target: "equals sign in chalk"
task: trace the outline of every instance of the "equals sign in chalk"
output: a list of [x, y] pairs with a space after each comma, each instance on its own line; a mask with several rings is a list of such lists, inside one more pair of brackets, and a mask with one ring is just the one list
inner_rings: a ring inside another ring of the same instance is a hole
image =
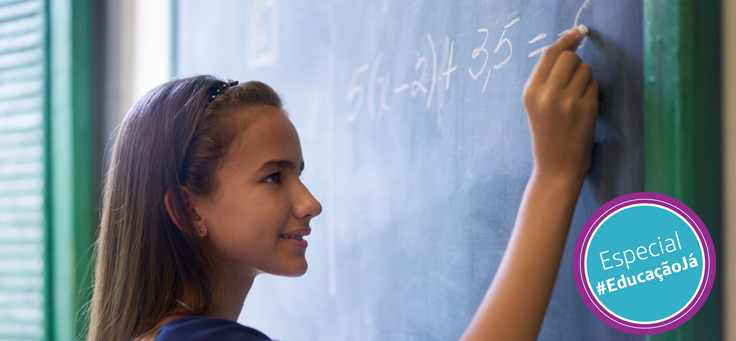
[[[577, 27], [581, 34], [579, 41], [583, 40], [589, 32], [589, 29], [583, 24], [579, 24]], [[544, 52], [549, 46], [548, 45], [535, 50], [528, 54], [528, 57], [533, 57]], [[546, 37], [546, 34], [543, 33], [536, 36], [536, 37], [529, 41], [530, 44], [538, 41]], [[570, 30], [566, 30], [557, 35], [560, 36], [566, 34]]]

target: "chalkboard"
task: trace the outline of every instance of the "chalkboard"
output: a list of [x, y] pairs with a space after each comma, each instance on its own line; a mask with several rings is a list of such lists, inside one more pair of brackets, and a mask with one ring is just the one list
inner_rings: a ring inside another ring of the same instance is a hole
[[573, 24], [583, 23], [593, 29], [578, 51], [600, 83], [601, 112], [597, 126], [593, 165], [578, 201], [563, 260], [539, 340], [643, 340], [641, 336], [622, 334], [599, 321], [582, 302], [573, 279], [572, 254], [575, 240], [586, 219], [602, 204], [620, 195], [644, 190], [642, 30], [642, 2], [637, 0], [373, 1], [332, 0], [315, 2], [286, 0], [208, 2], [179, 0], [177, 10], [177, 74], [181, 76], [208, 73], [242, 81], [262, 80], [282, 94], [291, 118], [300, 135], [306, 166], [302, 179], [325, 209], [313, 222], [307, 255], [310, 270], [301, 278], [257, 277], [239, 320], [279, 340], [457, 340], [467, 326], [495, 274], [508, 241], [532, 164], [529, 127], [521, 98], [523, 86], [542, 50]]

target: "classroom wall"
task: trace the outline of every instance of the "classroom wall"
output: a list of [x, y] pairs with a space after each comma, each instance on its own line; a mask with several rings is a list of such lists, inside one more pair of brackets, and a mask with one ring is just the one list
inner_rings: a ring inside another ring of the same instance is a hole
[[132, 103], [132, 79], [134, 30], [132, 26], [134, 22], [134, 1], [124, 1], [108, 0], [106, 14], [106, 62], [105, 79], [107, 92], [105, 97], [104, 130], [104, 136], [109, 136], [122, 119]]
[[[141, 0], [129, 1], [107, 0], [106, 50], [106, 91], [104, 136], [110, 137], [132, 105], [148, 90], [171, 79], [171, 22], [171, 0]], [[112, 141], [109, 142], [108, 151], [112, 146]]]
[[725, 185], [724, 198], [724, 231], [723, 259], [721, 269], [725, 270], [724, 283], [724, 340], [735, 341], [736, 337], [736, 188], [736, 0], [723, 0], [722, 5], [721, 31], [722, 51], [722, 88], [723, 132], [724, 145], [723, 152], [723, 181]]

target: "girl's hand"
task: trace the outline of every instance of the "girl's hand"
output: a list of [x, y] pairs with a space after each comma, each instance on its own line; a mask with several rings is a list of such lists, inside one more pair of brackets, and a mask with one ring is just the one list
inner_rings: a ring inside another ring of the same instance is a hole
[[580, 33], [577, 28], [573, 28], [547, 49], [540, 59], [526, 84], [523, 96], [523, 102], [528, 115], [532, 138], [532, 149], [534, 161], [534, 170], [536, 175], [560, 177], [582, 183], [590, 167], [595, 125], [598, 109], [598, 82], [593, 78], [590, 66], [582, 61], [574, 52], [579, 43]]
[[481, 304], [462, 337], [461, 341], [494, 340], [513, 340], [532, 341], [537, 339], [554, 286], [568, 234], [570, 224], [582, 183], [590, 165], [595, 123], [598, 109], [597, 82], [591, 78], [591, 68], [572, 52], [578, 45], [580, 34], [576, 28], [549, 47], [536, 66], [526, 86], [523, 99], [528, 113], [531, 130], [535, 169], [526, 188], [509, 242], [493, 280]]

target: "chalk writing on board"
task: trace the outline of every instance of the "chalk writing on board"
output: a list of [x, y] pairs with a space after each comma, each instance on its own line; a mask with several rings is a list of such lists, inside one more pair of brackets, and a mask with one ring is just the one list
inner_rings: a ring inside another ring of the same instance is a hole
[[531, 44], [542, 39], [546, 38], [547, 35], [544, 33], [542, 33], [538, 35], [528, 42]]
[[473, 79], [478, 79], [478, 78], [485, 68], [489, 56], [488, 51], [484, 48], [487, 41], [489, 33], [487, 29], [483, 28], [478, 30], [479, 33], [484, 33], [484, 39], [482, 45], [474, 49], [471, 55], [473, 59], [479, 56], [481, 52], [484, 54], [484, 60], [483, 64], [478, 73], [472, 73], [472, 67], [468, 67], [468, 71]]
[[[576, 14], [575, 20], [573, 26], [577, 26], [580, 24], [579, 21], [581, 15], [584, 9], [588, 7], [590, 4], [590, 0], [585, 0], [584, 2]], [[578, 49], [582, 48], [584, 46], [586, 39], [585, 39], [579, 44]]]
[[388, 87], [390, 83], [391, 78], [391, 74], [387, 73], [385, 77], [378, 77], [375, 82], [377, 84], [382, 84], [382, 89], [381, 93], [380, 100], [378, 115], [379, 120], [382, 116], [383, 112], [390, 111], [390, 107], [386, 103], [386, 99], [388, 92]]
[[411, 85], [411, 96], [414, 97], [418, 92], [420, 90], [426, 94], [427, 90], [423, 85], [424, 81], [426, 75], [427, 63], [426, 57], [421, 56], [417, 53], [418, 60], [415, 66], [415, 70], [419, 70], [419, 66], [423, 66], [421, 75], [419, 79], [412, 82]]
[[431, 104], [432, 97], [434, 93], [435, 86], [437, 74], [437, 66], [436, 53], [432, 39], [430, 34], [427, 34], [427, 36], [432, 53], [433, 66], [433, 70], [431, 86], [430, 91], [427, 102], [427, 108], [429, 108]]
[[[572, 26], [575, 27], [579, 25], [579, 19], [584, 9], [590, 5], [590, 0], [585, 0], [581, 7], [578, 10], [574, 22]], [[550, 46], [548, 45], [542, 47], [535, 50], [528, 54], [528, 57], [533, 57], [542, 53]], [[533, 39], [529, 41], [530, 45], [546, 37], [546, 34], [542, 33]], [[582, 49], [587, 39], [587, 37], [579, 44], [578, 49]], [[569, 29], [567, 29], [557, 34], [558, 37], [563, 35], [569, 31]]]
[[519, 18], [514, 18], [509, 24], [505, 25], [499, 41], [493, 53], [498, 53], [499, 49], [503, 46], [504, 43], [508, 44], [509, 49], [509, 53], [508, 57], [498, 64], [494, 65], [494, 69], [498, 69], [508, 62], [511, 57], [513, 53], [513, 47], [509, 39], [504, 37], [507, 29], [512, 26], [520, 20]]
[[451, 41], [449, 60], [447, 70], [440, 75], [446, 77], [446, 81], [445, 90], [449, 89], [450, 77], [451, 73], [455, 71], [457, 68], [457, 66], [452, 66], [453, 53], [454, 49], [454, 40]]
[[[391, 73], [386, 72], [384, 76], [378, 76], [383, 55], [380, 51], [372, 64], [364, 64], [354, 69], [348, 87], [346, 102], [352, 106], [347, 118], [349, 122], [355, 121], [362, 109], [364, 101], [367, 101], [368, 116], [372, 119], [380, 119], [390, 108], [387, 103], [391, 78]], [[506, 56], [502, 61], [489, 67], [488, 62], [491, 55], [486, 45], [491, 34], [488, 28], [480, 28], [476, 30], [483, 40], [473, 48], [470, 54], [471, 60], [467, 69], [469, 77], [474, 81], [478, 81], [485, 72], [485, 77], [481, 93], [485, 93], [493, 69], [500, 69], [512, 59], [514, 43], [508, 38], [507, 31], [521, 21], [521, 17], [515, 17], [504, 25], [498, 41], [493, 49], [493, 55]], [[431, 55], [424, 55], [416, 51], [416, 61], [413, 65], [415, 79], [395, 86], [391, 91], [391, 95], [400, 95], [406, 92], [410, 96], [427, 95], [426, 108], [431, 108], [433, 97], [438, 80], [438, 70], [436, 49], [431, 34], [427, 33], [427, 42]], [[445, 52], [449, 50], [449, 59], [446, 70], [441, 72], [439, 77], [444, 77], [444, 89], [449, 90], [451, 86], [451, 74], [458, 69], [458, 65], [453, 65], [455, 40], [445, 39], [446, 48]], [[577, 12], [573, 26], [579, 25], [580, 16], [585, 8], [589, 7], [591, 0], [585, 0]], [[539, 33], [527, 41], [531, 46], [541, 42], [547, 37], [547, 33]], [[526, 56], [534, 57], [543, 53], [551, 44], [547, 44], [532, 51]], [[369, 76], [367, 80], [367, 90], [362, 87], [366, 80], [360, 75], [370, 70]], [[566, 30], [556, 35], [560, 36], [570, 31]], [[380, 96], [375, 95], [380, 90]], [[442, 103], [437, 103], [440, 108]], [[582, 41], [579, 48], [583, 46]], [[381, 87], [377, 89], [379, 83]], [[438, 116], [438, 126], [440, 121]]]
[[366, 71], [370, 68], [370, 64], [365, 64], [353, 70], [351, 79], [349, 83], [347, 97], [346, 99], [347, 103], [352, 103], [354, 100], [355, 102], [353, 109], [348, 116], [348, 121], [354, 121], [361, 109], [364, 98], [364, 88], [360, 85], [357, 84], [359, 75]]

